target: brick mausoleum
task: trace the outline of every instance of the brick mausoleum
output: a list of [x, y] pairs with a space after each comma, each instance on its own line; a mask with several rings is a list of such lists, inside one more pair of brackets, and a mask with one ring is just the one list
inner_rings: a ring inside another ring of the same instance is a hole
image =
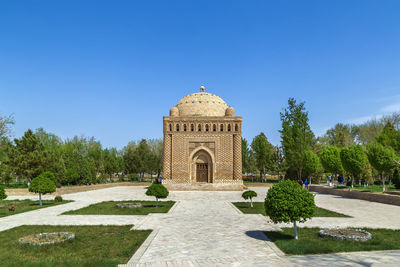
[[164, 157], [163, 184], [172, 185], [176, 184], [185, 185], [203, 185], [239, 187], [243, 186], [242, 175], [241, 136], [241, 127], [242, 117], [236, 116], [233, 108], [228, 106], [219, 96], [205, 92], [202, 85], [200, 92], [188, 95], [182, 98], [177, 105], [170, 109], [170, 115], [163, 118], [164, 145]]

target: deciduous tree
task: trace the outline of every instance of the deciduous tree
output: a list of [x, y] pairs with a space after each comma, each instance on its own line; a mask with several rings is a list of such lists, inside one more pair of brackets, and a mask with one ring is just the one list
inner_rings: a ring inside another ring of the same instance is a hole
[[268, 142], [267, 138], [264, 133], [261, 133], [255, 137], [254, 138], [251, 145], [252, 150], [253, 150], [257, 168], [260, 172], [260, 179], [264, 178], [266, 171], [271, 170], [273, 166], [273, 146]]
[[351, 174], [352, 184], [352, 188], [354, 185], [354, 178], [358, 178], [360, 174], [364, 168], [366, 164], [366, 156], [363, 147], [360, 145], [354, 145], [352, 146], [343, 148], [340, 153], [341, 162], [343, 167], [345, 171]]
[[382, 180], [383, 186], [383, 193], [385, 190], [385, 183], [384, 172], [388, 173], [392, 171], [395, 167], [394, 158], [395, 160], [395, 155], [394, 151], [390, 148], [384, 147], [382, 144], [374, 142], [374, 143], [369, 144], [367, 148], [367, 153], [368, 159], [370, 163], [380, 174]]
[[266, 214], [274, 223], [289, 222], [294, 224], [294, 235], [295, 239], [298, 239], [297, 222], [304, 222], [315, 214], [316, 207], [313, 194], [299, 185], [296, 181], [286, 180], [274, 185], [270, 190], [269, 188], [265, 201], [265, 206]]
[[289, 98], [288, 103], [288, 107], [280, 115], [282, 123], [282, 128], [280, 131], [282, 141], [281, 141], [285, 158], [288, 165], [296, 170], [298, 179], [301, 179], [304, 168], [304, 163], [305, 151], [310, 150], [313, 143], [314, 135], [308, 123], [308, 112], [306, 112], [304, 101], [298, 104], [294, 98]]
[[37, 177], [33, 179], [29, 187], [29, 192], [39, 193], [39, 202], [41, 207], [42, 205], [42, 200], [41, 195], [43, 194], [44, 195], [48, 193], [52, 193], [56, 191], [56, 186], [54, 182], [53, 183], [54, 178], [54, 174], [48, 171], [44, 172]]

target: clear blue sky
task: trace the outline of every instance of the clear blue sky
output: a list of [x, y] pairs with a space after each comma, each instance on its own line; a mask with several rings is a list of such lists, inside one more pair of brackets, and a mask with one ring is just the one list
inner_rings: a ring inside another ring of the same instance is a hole
[[313, 131], [319, 135], [338, 122], [358, 122], [400, 109], [400, 1], [335, 0], [323, 1], [132, 1], [42, 1], [29, 0], [25, 1], [1, 1], [0, 9], [0, 114], [15, 114], [14, 136], [19, 137], [29, 128], [35, 129], [41, 127], [64, 138], [76, 135], [94, 136], [107, 147], [114, 146], [120, 149], [131, 140], [162, 137], [162, 117], [185, 95], [198, 91], [203, 83], [207, 91], [219, 95], [243, 117], [243, 136], [250, 140], [262, 130], [273, 144], [280, 143], [279, 132], [280, 124], [279, 113], [286, 106], [289, 96], [305, 101]]

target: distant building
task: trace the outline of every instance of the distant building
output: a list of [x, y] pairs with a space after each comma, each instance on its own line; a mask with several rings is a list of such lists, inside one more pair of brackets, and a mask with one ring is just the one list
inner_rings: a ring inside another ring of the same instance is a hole
[[242, 176], [241, 133], [241, 129], [242, 117], [236, 116], [233, 108], [228, 106], [219, 96], [205, 92], [203, 85], [198, 93], [191, 94], [182, 98], [177, 105], [170, 109], [170, 116], [163, 117], [164, 148], [163, 183], [168, 184], [197, 184], [230, 185], [243, 185]]

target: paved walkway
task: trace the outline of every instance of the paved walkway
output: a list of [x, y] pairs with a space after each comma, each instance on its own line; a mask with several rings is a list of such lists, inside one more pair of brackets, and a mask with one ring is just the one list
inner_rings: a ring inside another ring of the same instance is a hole
[[[287, 225], [276, 225], [269, 222], [265, 217], [258, 215], [242, 214], [230, 203], [234, 201], [242, 201], [240, 192], [211, 192], [199, 191], [193, 192], [183, 191], [170, 193], [169, 199], [178, 201], [168, 214], [151, 214], [146, 216], [106, 215], [59, 215], [65, 211], [77, 209], [99, 202], [113, 200], [147, 200], [153, 199], [144, 195], [145, 187], [115, 187], [106, 189], [63, 195], [64, 199], [74, 200], [74, 202], [6, 217], [0, 219], [0, 231], [25, 224], [34, 225], [44, 224], [51, 225], [122, 225], [133, 224], [135, 229], [153, 229], [152, 234], [129, 261], [128, 266], [297, 266], [301, 265], [364, 266], [390, 264], [400, 265], [400, 251], [345, 253], [324, 255], [304, 256], [285, 256], [272, 242], [268, 241], [263, 232]], [[345, 226], [400, 229], [400, 207], [328, 195], [316, 195], [316, 201], [318, 206], [349, 215], [354, 218], [315, 218], [300, 226], [313, 226], [326, 227]], [[259, 193], [256, 201], [263, 201], [267, 188], [251, 188]]]

